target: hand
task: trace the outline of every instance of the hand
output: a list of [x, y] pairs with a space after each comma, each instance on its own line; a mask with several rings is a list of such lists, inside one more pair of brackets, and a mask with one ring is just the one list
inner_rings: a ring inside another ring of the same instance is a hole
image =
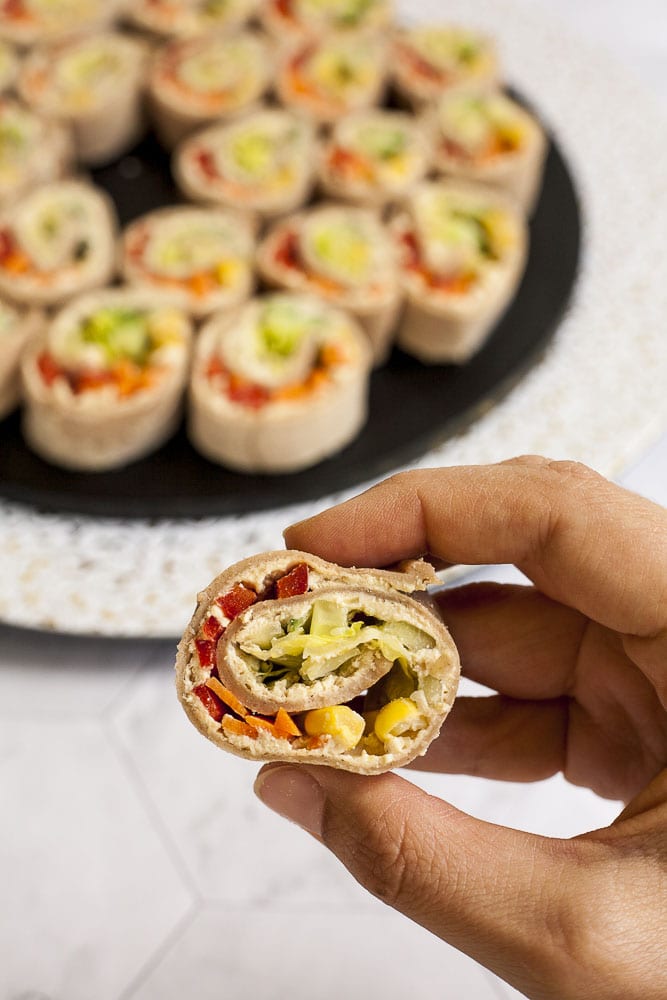
[[460, 651], [464, 674], [499, 692], [489, 697], [458, 699], [437, 743], [414, 767], [512, 780], [534, 780], [562, 771], [570, 781], [630, 802], [612, 826], [565, 841], [541, 837], [479, 821], [426, 794], [396, 774], [367, 777], [322, 767], [272, 764], [261, 769], [255, 788], [265, 803], [315, 834], [368, 890], [469, 955], [536, 1000], [665, 1000], [667, 985], [667, 511], [611, 484], [583, 466], [528, 457], [493, 466], [439, 469], [399, 474], [348, 502], [294, 526], [285, 533], [287, 544], [344, 564], [379, 566], [427, 552], [451, 563], [515, 563], [535, 587], [480, 584], [442, 592], [438, 603]]

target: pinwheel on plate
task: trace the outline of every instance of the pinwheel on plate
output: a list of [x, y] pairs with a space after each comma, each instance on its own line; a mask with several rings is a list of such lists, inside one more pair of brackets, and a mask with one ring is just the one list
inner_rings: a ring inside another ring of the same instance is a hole
[[138, 289], [106, 289], [79, 297], [56, 316], [43, 336], [32, 341], [24, 355], [22, 369], [24, 392], [23, 432], [29, 446], [43, 458], [56, 465], [75, 470], [98, 471], [119, 467], [158, 448], [173, 432], [179, 420], [188, 367], [191, 326], [188, 315], [161, 295]]
[[169, 43], [157, 52], [149, 76], [148, 86], [149, 102], [156, 130], [162, 142], [171, 148], [192, 131], [215, 120], [237, 117], [259, 102], [270, 84], [273, 61], [267, 41], [258, 34], [251, 31], [242, 31], [229, 35], [202, 36]]
[[405, 195], [426, 173], [430, 166], [431, 156], [431, 145], [427, 129], [410, 115], [396, 111], [373, 109], [348, 116], [336, 123], [329, 138], [324, 144], [319, 161], [319, 181], [325, 193], [334, 198], [380, 208]]
[[0, 215], [0, 294], [19, 304], [49, 306], [61, 304], [78, 293], [104, 285], [114, 274], [116, 263], [116, 220], [112, 204], [105, 194], [84, 181], [62, 180], [38, 187]]
[[167, 290], [177, 297], [181, 305], [197, 318], [216, 310], [232, 308], [248, 297], [252, 290], [253, 282], [252, 258], [254, 250], [253, 228], [248, 218], [230, 210], [214, 209], [190, 206], [175, 206], [156, 210], [135, 220], [126, 230], [123, 237], [122, 274], [130, 284], [158, 291]]
[[143, 127], [143, 92], [147, 55], [146, 47], [140, 41], [118, 32], [106, 32], [76, 37], [36, 50], [27, 58], [19, 77], [19, 91], [26, 103], [40, 114], [71, 126], [77, 159], [83, 164], [96, 165], [108, 162], [127, 150], [137, 141]]
[[212, 317], [197, 339], [191, 381], [188, 432], [194, 447], [211, 460], [244, 472], [283, 473], [306, 468], [341, 450], [359, 433], [367, 417], [370, 350], [364, 334], [351, 317], [316, 298], [304, 295], [280, 294], [256, 298], [233, 314]]
[[306, 202], [313, 186], [315, 149], [314, 131], [310, 123], [293, 113], [277, 108], [261, 108], [244, 116], [237, 121], [212, 126], [196, 133], [179, 147], [174, 156], [174, 174], [182, 191], [195, 201], [245, 209], [261, 218], [269, 219], [296, 210]]
[[346, 205], [321, 204], [275, 224], [258, 248], [257, 262], [260, 273], [268, 283], [276, 287], [318, 294], [331, 303], [345, 309], [358, 320], [368, 335], [376, 364], [382, 363], [390, 352], [392, 335], [401, 301], [396, 249], [380, 219], [373, 210]]
[[526, 262], [528, 243], [528, 228], [524, 217], [510, 200], [491, 189], [444, 181], [423, 183], [411, 195], [404, 210], [394, 220], [392, 226], [402, 253], [402, 274], [406, 302], [397, 333], [398, 346], [424, 363], [465, 363], [479, 350], [517, 291]]
[[22, 195], [33, 187], [59, 178], [69, 169], [73, 158], [72, 140], [69, 129], [60, 123], [46, 119], [8, 97], [0, 98], [0, 207], [13, 204]]
[[426, 104], [436, 101], [443, 93], [468, 89], [495, 89], [499, 84], [500, 70], [494, 42], [489, 36], [463, 26], [446, 24], [421, 24], [413, 27], [398, 28], [395, 33], [391, 57], [392, 82], [400, 97], [412, 107], [419, 110]]
[[280, 61], [276, 75], [275, 88], [279, 99], [284, 106], [302, 114], [319, 124], [331, 124], [351, 112], [375, 106], [382, 100], [387, 82], [387, 43], [381, 35], [358, 33], [347, 35], [341, 33], [317, 39], [309, 39], [289, 49]]
[[534, 207], [541, 185], [547, 145], [544, 131], [536, 118], [514, 100], [500, 92], [458, 93], [443, 96], [431, 118], [434, 131], [434, 160], [437, 171], [447, 176], [492, 186], [510, 195], [523, 210], [530, 213]]
[[39, 309], [23, 310], [0, 300], [0, 420], [9, 413], [19, 404], [21, 393], [20, 363], [23, 352], [30, 339], [40, 331], [44, 321], [44, 315]]

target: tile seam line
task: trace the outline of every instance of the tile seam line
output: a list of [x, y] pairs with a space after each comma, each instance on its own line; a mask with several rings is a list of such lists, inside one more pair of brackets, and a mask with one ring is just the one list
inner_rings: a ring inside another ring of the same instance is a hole
[[123, 744], [111, 718], [103, 718], [99, 720], [103, 731], [112, 751], [129, 778], [142, 811], [163, 847], [176, 875], [189, 896], [192, 904], [200, 904], [203, 898], [194, 878], [187, 867], [180, 850], [163, 818], [130, 753]]
[[165, 937], [118, 996], [118, 1000], [131, 1000], [153, 972], [157, 969], [162, 959], [167, 956], [188, 928], [195, 920], [200, 910], [200, 901], [192, 900], [190, 905], [186, 911], [176, 922], [172, 929], [166, 933]]

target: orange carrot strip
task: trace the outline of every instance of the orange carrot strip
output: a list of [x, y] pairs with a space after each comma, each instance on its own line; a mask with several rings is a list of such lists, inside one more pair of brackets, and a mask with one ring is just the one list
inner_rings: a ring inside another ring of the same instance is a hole
[[248, 736], [252, 738], [257, 738], [258, 732], [256, 728], [241, 720], [225, 715], [222, 720], [222, 727], [226, 733], [231, 735]]
[[274, 393], [274, 399], [281, 401], [288, 401], [298, 399], [300, 399], [308, 394], [309, 388], [308, 384], [304, 382], [299, 384], [286, 386]]
[[19, 251], [15, 251], [5, 258], [3, 265], [6, 269], [13, 273], [21, 274], [29, 270], [30, 266], [30, 262], [26, 255], [25, 255]]
[[211, 280], [209, 275], [200, 273], [191, 276], [188, 280], [187, 284], [194, 295], [198, 297], [204, 297], [208, 292], [210, 290]]
[[271, 733], [271, 735], [277, 735], [273, 723], [269, 720], [249, 714], [244, 715], [245, 722], [249, 725], [257, 729], [262, 729]]
[[297, 735], [301, 735], [297, 729], [295, 733], [288, 732], [283, 728], [277, 726], [269, 720], [249, 714], [244, 717], [245, 722], [256, 729], [260, 729], [269, 732], [274, 738], [288, 740]]
[[209, 677], [205, 683], [230, 709], [243, 718], [247, 715], [247, 709], [232, 692], [227, 689], [216, 677]]
[[297, 737], [302, 735], [298, 727], [292, 718], [286, 710], [282, 708], [280, 708], [277, 713], [274, 722], [275, 729], [287, 735]]
[[330, 343], [325, 345], [321, 348], [320, 355], [321, 362], [324, 367], [328, 367], [344, 363], [347, 359], [344, 349], [338, 343]]

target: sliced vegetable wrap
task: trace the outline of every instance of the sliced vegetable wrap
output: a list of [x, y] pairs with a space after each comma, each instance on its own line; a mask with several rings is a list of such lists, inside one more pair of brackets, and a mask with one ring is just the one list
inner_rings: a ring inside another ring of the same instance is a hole
[[174, 175], [183, 193], [195, 201], [245, 209], [262, 218], [269, 219], [298, 209], [307, 201], [313, 185], [315, 151], [313, 126], [294, 113], [275, 108], [262, 108], [251, 112], [236, 121], [212, 126], [198, 132], [180, 145], [174, 156]]
[[16, 52], [12, 45], [4, 41], [0, 37], [0, 94], [5, 93], [13, 88], [19, 69], [19, 60]]
[[156, 130], [165, 146], [172, 147], [192, 131], [217, 119], [233, 118], [243, 113], [259, 102], [269, 85], [272, 71], [272, 60], [267, 41], [255, 32], [241, 31], [229, 36], [213, 35], [169, 43], [156, 54], [149, 76], [149, 101]]
[[426, 174], [431, 162], [431, 144], [427, 130], [410, 115], [395, 111], [373, 109], [345, 117], [335, 125], [329, 138], [323, 145], [319, 161], [319, 180], [324, 192], [334, 198], [380, 208], [392, 201], [403, 196]]
[[44, 315], [39, 309], [21, 310], [0, 300], [0, 420], [9, 413], [18, 405], [21, 395], [20, 363], [22, 354], [31, 338], [38, 334], [44, 322]]
[[447, 94], [441, 99], [433, 116], [435, 133], [434, 162], [438, 172], [450, 177], [485, 184], [503, 191], [515, 200], [524, 211], [532, 212], [541, 186], [547, 144], [543, 130], [535, 117], [515, 101], [500, 92]]
[[109, 281], [115, 270], [116, 221], [113, 206], [105, 194], [84, 182], [69, 180], [44, 185], [27, 194], [13, 207], [0, 214], [0, 294], [15, 302], [31, 305], [58, 305], [79, 293], [102, 285]]
[[400, 281], [398, 276], [396, 248], [375, 211], [358, 207], [332, 204], [322, 204], [275, 224], [258, 248], [257, 263], [260, 274], [272, 285], [290, 290], [311, 292], [348, 311], [359, 321], [369, 337], [375, 363], [380, 364], [388, 354], [401, 300]]
[[77, 158], [83, 164], [97, 165], [113, 160], [135, 144], [143, 128], [143, 84], [147, 63], [147, 49], [140, 41], [112, 31], [78, 37], [39, 49], [27, 58], [19, 78], [19, 90], [26, 103], [40, 114], [71, 126]]
[[107, 289], [80, 297], [58, 313], [44, 336], [31, 343], [21, 365], [24, 388], [23, 432], [29, 446], [48, 462], [74, 470], [99, 471], [124, 465], [158, 448], [172, 433], [179, 419], [188, 366], [191, 323], [185, 311], [165, 302], [165, 297], [136, 289]]
[[464, 363], [479, 349], [511, 301], [521, 280], [527, 255], [528, 231], [525, 218], [511, 201], [496, 191], [458, 182], [423, 182], [411, 196], [404, 211], [393, 220], [393, 228], [403, 255], [403, 283], [406, 300], [396, 340], [402, 349], [425, 363]]
[[495, 89], [499, 84], [500, 70], [494, 43], [491, 38], [475, 30], [453, 24], [422, 24], [414, 27], [398, 29], [395, 33], [391, 57], [392, 82], [400, 97], [414, 108], [420, 109], [426, 104], [436, 101], [445, 92], [469, 89]]
[[177, 693], [188, 716], [202, 734], [222, 748], [245, 758], [322, 764], [360, 773], [379, 773], [404, 765], [425, 751], [438, 734], [455, 698], [460, 669], [458, 652], [446, 628], [427, 603], [408, 595], [421, 594], [429, 583], [438, 582], [429, 565], [416, 562], [405, 572], [344, 568], [299, 551], [289, 550], [254, 556], [226, 570], [199, 596], [196, 611], [180, 642], [176, 659]]
[[121, 11], [126, 0], [0, 0], [0, 37], [20, 46], [32, 46], [111, 24]]
[[282, 104], [320, 124], [330, 124], [353, 111], [369, 108], [381, 102], [387, 82], [387, 43], [381, 35], [358, 33], [348, 35], [337, 33], [318, 39], [310, 39], [288, 49], [280, 61], [275, 84], [277, 95]]
[[191, 378], [188, 432], [194, 447], [212, 461], [246, 472], [285, 473], [307, 468], [342, 449], [358, 434], [367, 418], [370, 351], [365, 336], [350, 316], [308, 295], [275, 294], [254, 299], [232, 315], [215, 315], [198, 335]]
[[58, 179], [67, 171], [73, 158], [72, 142], [69, 129], [61, 124], [44, 118], [10, 98], [0, 98], [0, 208], [14, 203], [18, 197], [39, 184]]
[[128, 17], [131, 24], [162, 37], [185, 37], [232, 31], [244, 25], [255, 14], [259, 0], [136, 0], [128, 12]]
[[261, 9], [262, 25], [278, 39], [307, 37], [328, 35], [333, 32], [382, 31], [390, 26], [393, 13], [393, 5], [390, 0], [266, 0]]
[[178, 298], [179, 304], [197, 318], [219, 309], [228, 309], [238, 305], [251, 294], [254, 279], [252, 262], [254, 251], [253, 226], [248, 218], [229, 210], [184, 206], [159, 209], [139, 218], [126, 229], [123, 239], [122, 274], [127, 283], [151, 289], [157, 293], [166, 290]]

